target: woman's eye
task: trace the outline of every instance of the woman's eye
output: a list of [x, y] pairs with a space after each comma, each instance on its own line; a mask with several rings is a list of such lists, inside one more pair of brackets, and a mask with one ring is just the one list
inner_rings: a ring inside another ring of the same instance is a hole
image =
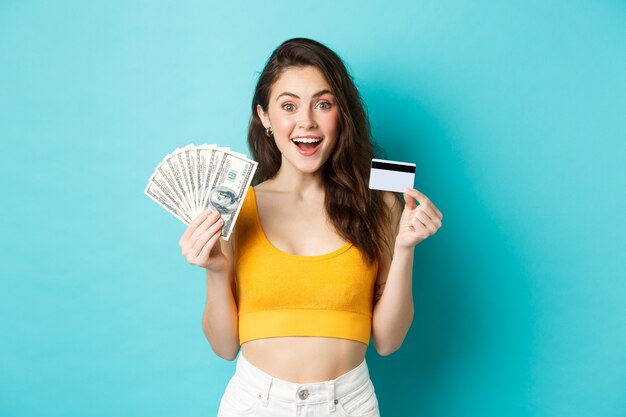
[[292, 104], [285, 104], [282, 106], [284, 110], [288, 111], [292, 111], [294, 109], [294, 105]]
[[322, 102], [318, 104], [318, 107], [322, 109], [329, 109], [331, 106], [332, 105], [328, 102]]

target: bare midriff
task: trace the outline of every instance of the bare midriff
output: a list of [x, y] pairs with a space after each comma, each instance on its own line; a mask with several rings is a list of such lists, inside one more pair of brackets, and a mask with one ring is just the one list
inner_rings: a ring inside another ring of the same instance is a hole
[[296, 383], [315, 383], [334, 379], [360, 365], [364, 359], [367, 347], [363, 342], [347, 339], [323, 337], [274, 337], [248, 341], [241, 346], [241, 352], [249, 362], [266, 373], [276, 378]]

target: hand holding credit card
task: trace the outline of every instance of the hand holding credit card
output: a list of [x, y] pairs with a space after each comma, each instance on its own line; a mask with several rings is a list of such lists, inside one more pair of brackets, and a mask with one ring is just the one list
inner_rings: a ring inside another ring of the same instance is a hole
[[372, 159], [369, 185], [369, 189], [382, 190], [403, 193], [406, 188], [413, 188], [416, 164], [412, 163], [403, 162], [379, 159]]

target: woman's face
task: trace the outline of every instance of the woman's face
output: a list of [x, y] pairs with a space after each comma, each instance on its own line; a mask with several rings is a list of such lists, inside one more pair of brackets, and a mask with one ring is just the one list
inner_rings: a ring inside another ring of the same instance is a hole
[[313, 173], [318, 171], [328, 158], [336, 143], [340, 131], [339, 110], [335, 98], [323, 74], [314, 66], [288, 68], [284, 71], [272, 87], [266, 114], [261, 106], [257, 106], [257, 111], [265, 127], [271, 126], [273, 133], [273, 139], [265, 136], [264, 140], [275, 140], [276, 144], [282, 155], [282, 166], [287, 163], [303, 173]]

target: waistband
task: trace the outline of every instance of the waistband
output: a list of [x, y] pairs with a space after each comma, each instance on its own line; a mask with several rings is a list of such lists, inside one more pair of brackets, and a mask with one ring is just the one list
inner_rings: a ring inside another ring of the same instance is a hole
[[364, 358], [360, 365], [332, 380], [310, 383], [296, 383], [284, 380], [271, 376], [255, 366], [244, 357], [243, 352], [240, 352], [236, 364], [235, 376], [240, 384], [255, 392], [267, 406], [270, 396], [274, 400], [299, 404], [310, 403], [310, 404], [328, 402], [330, 410], [334, 410], [337, 400], [369, 383], [370, 379], [367, 363]]

